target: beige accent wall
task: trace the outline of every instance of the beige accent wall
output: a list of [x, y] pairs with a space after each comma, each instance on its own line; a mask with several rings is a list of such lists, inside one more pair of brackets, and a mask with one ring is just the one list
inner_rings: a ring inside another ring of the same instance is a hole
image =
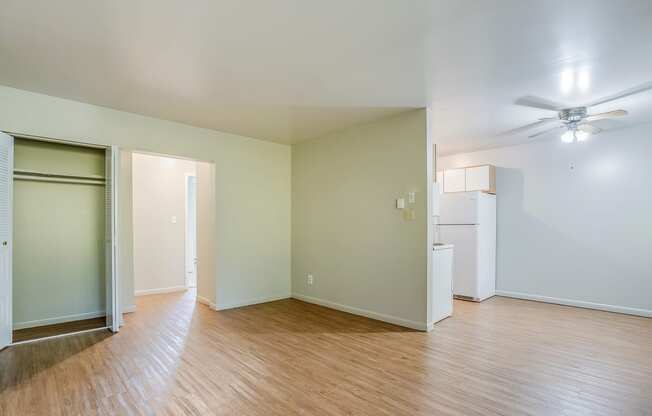
[[[290, 296], [291, 170], [291, 150], [289, 146], [266, 142], [232, 134], [205, 129], [7, 87], [0, 87], [0, 130], [19, 133], [100, 144], [113, 144], [125, 149], [181, 156], [215, 163], [215, 226], [217, 231], [214, 256], [216, 271], [215, 291], [217, 308], [226, 308]], [[125, 231], [122, 227], [119, 231], [121, 242]], [[120, 262], [131, 261], [120, 254]], [[120, 189], [120, 198], [124, 198], [125, 190]]]
[[[427, 199], [430, 182], [428, 178], [428, 142], [426, 132], [426, 111], [420, 109], [348, 129], [314, 140], [294, 145], [292, 149], [292, 293], [298, 298], [425, 330], [427, 318]], [[411, 191], [416, 192], [416, 202], [406, 206], [414, 212], [414, 220], [406, 220], [405, 211], [396, 209], [396, 198], [406, 198]], [[314, 284], [307, 284], [307, 274], [313, 274]]]

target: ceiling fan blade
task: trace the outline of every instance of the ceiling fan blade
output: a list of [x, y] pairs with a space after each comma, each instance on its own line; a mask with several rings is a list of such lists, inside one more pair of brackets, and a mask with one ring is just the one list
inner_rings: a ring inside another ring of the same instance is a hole
[[587, 116], [584, 120], [589, 122], [604, 119], [616, 117], [624, 116], [628, 114], [628, 112], [624, 110], [613, 110], [615, 111], [611, 111], [592, 115]]
[[643, 92], [652, 89], [652, 81], [645, 83], [625, 90], [610, 96], [604, 97], [598, 100], [592, 102], [586, 105], [586, 107], [590, 107], [595, 106], [602, 104], [622, 98]]
[[564, 124], [560, 125], [535, 133], [527, 137], [532, 138], [534, 138], [551, 132], [557, 130], [561, 128], [566, 128], [566, 125]]
[[501, 134], [504, 135], [511, 135], [526, 131], [536, 127], [543, 126], [549, 123], [554, 121], [559, 122], [559, 118], [555, 117], [549, 117], [547, 118], [542, 118], [535, 122], [516, 128], [507, 131]]
[[587, 123], [583, 123], [583, 124], [578, 125], [578, 129], [587, 133], [594, 135], [599, 133], [603, 130], [600, 128]]
[[517, 105], [530, 107], [547, 110], [554, 111], [558, 111], [568, 107], [558, 103], [548, 100], [544, 98], [533, 96], [525, 96], [518, 99], [513, 103]]

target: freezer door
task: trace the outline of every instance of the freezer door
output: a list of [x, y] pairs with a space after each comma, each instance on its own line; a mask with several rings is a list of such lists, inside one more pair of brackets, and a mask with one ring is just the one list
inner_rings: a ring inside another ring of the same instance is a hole
[[[478, 206], [479, 192], [461, 192], [459, 193], [442, 193], [440, 201], [440, 224], [475, 224], [479, 223], [478, 210]], [[445, 240], [440, 241], [447, 242]]]
[[453, 294], [474, 298], [479, 298], [478, 266], [478, 226], [474, 225], [439, 225], [440, 241], [445, 243], [454, 245], [453, 268]]

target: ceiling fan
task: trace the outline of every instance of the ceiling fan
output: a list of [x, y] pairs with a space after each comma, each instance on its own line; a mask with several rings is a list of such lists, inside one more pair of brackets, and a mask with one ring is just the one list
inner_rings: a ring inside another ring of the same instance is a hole
[[589, 114], [589, 108], [652, 89], [652, 81], [620, 92], [616, 94], [597, 100], [582, 106], [573, 107], [553, 102], [546, 99], [534, 96], [525, 96], [516, 100], [514, 104], [535, 108], [556, 111], [558, 116], [542, 118], [535, 122], [509, 131], [508, 133], [512, 134], [539, 127], [555, 124], [554, 126], [530, 135], [529, 138], [534, 138], [556, 130], [564, 129], [561, 140], [566, 143], [571, 143], [575, 141], [584, 141], [591, 135], [600, 133], [602, 129], [592, 124], [595, 121], [624, 116], [629, 113], [624, 110], [616, 110], [594, 114]]

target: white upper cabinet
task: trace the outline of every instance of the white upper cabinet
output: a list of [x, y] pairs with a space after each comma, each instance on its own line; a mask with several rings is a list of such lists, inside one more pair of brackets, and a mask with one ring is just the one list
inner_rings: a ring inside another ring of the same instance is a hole
[[447, 169], [443, 171], [444, 192], [481, 191], [494, 194], [496, 193], [495, 176], [495, 167], [491, 165], [482, 165], [469, 167], [452, 169]]
[[483, 191], [491, 193], [495, 193], [495, 168], [490, 165], [486, 165], [480, 166], [466, 168], [466, 191]]
[[448, 169], [444, 170], [443, 178], [444, 186], [444, 192], [464, 192], [466, 187], [465, 184], [466, 181], [465, 176], [465, 168], [458, 169]]

